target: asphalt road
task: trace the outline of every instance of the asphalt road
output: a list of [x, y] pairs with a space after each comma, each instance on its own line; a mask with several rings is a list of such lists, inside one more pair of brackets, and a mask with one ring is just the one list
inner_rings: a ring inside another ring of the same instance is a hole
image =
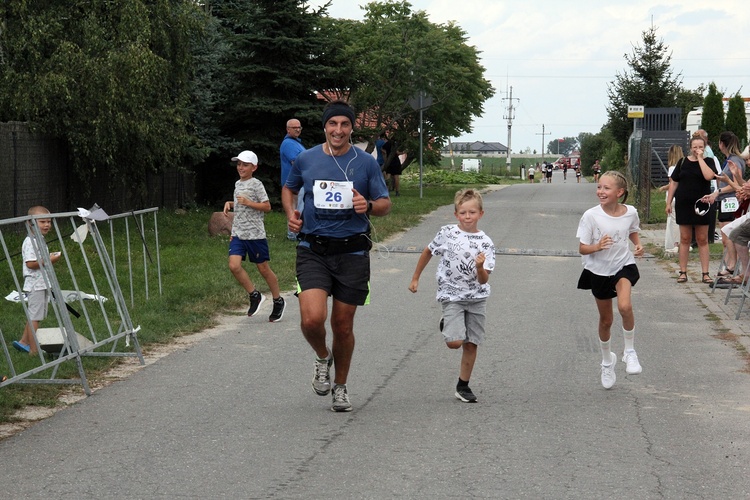
[[[644, 373], [630, 377], [618, 361], [616, 385], [610, 391], [601, 388], [596, 308], [590, 293], [575, 289], [581, 267], [575, 234], [581, 213], [597, 203], [593, 184], [562, 183], [562, 173], [556, 172], [553, 184], [517, 185], [486, 194], [483, 227], [501, 251], [491, 280], [486, 343], [481, 346], [471, 385], [480, 403], [464, 405], [453, 397], [461, 353], [446, 349], [437, 328], [441, 310], [434, 299], [436, 258], [424, 272], [417, 295], [406, 290], [420, 251], [442, 224], [454, 222], [451, 206], [427, 216], [423, 223], [373, 252], [373, 304], [359, 309], [355, 323], [357, 345], [349, 385], [354, 412], [339, 414], [330, 411], [330, 398], [316, 396], [311, 389], [312, 353], [299, 332], [297, 303], [292, 296], [282, 323], [265, 322], [271, 304], [260, 318], [230, 316], [204, 340], [162, 359], [0, 444], [2, 498], [450, 498], [750, 498], [750, 381], [743, 352], [704, 305], [694, 288], [676, 285], [672, 269], [652, 259], [640, 259], [641, 280], [635, 288], [636, 344]], [[622, 337], [616, 320], [613, 349], [622, 354]]]

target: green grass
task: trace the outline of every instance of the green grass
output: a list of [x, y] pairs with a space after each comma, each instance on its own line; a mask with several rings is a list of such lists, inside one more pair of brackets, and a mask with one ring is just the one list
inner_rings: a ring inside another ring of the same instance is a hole
[[[116, 260], [119, 281], [134, 325], [142, 327], [137, 338], [146, 352], [151, 345], [168, 343], [176, 337], [201, 331], [215, 325], [219, 314], [236, 311], [246, 305], [246, 294], [233, 278], [227, 267], [228, 236], [210, 237], [207, 231], [208, 221], [214, 210], [205, 207], [189, 211], [161, 210], [158, 215], [163, 294], [159, 295], [154, 265], [149, 274], [150, 298], [146, 301], [141, 248], [138, 244], [131, 245], [133, 260], [134, 298], [132, 306], [128, 278], [128, 263], [124, 254], [125, 243], [124, 230], [117, 229]], [[387, 217], [373, 217], [373, 239], [381, 241], [419, 223], [423, 216], [442, 206], [452, 203], [456, 191], [463, 187], [479, 187], [491, 183], [521, 182], [516, 179], [480, 174], [442, 171], [426, 168], [421, 198], [416, 174], [403, 174], [400, 196], [393, 198], [393, 209]], [[277, 275], [282, 290], [291, 290], [294, 285], [295, 244], [286, 239], [286, 218], [280, 211], [266, 214], [266, 227], [271, 255], [271, 267]], [[14, 384], [0, 389], [0, 422], [12, 420], [14, 411], [27, 405], [53, 406], [63, 388], [57, 385], [32, 385]], [[7, 344], [19, 339], [25, 320], [20, 306], [0, 299], [0, 325]], [[87, 358], [83, 359], [87, 377], [92, 380], [118, 362], [118, 358]], [[16, 371], [21, 373], [38, 365], [38, 360], [21, 354], [10, 348]], [[68, 362], [61, 365], [55, 378], [78, 378], [78, 372], [75, 362]], [[70, 287], [70, 279], [64, 265], [57, 263], [55, 269], [62, 288]], [[268, 292], [267, 285], [253, 266], [245, 265], [260, 291]], [[7, 264], [0, 266], [0, 280], [8, 290], [14, 288]], [[11, 235], [7, 242], [9, 249], [20, 248], [22, 237]], [[81, 257], [70, 253], [73, 269], [85, 268]], [[96, 258], [92, 243], [86, 242], [89, 259]], [[54, 327], [54, 318], [52, 314], [40, 327]], [[9, 372], [3, 357], [0, 361], [0, 374]], [[81, 289], [88, 290], [91, 284], [79, 283]], [[43, 372], [38, 378], [49, 378], [51, 373]], [[102, 318], [94, 318], [97, 327], [102, 325]], [[109, 245], [109, 233], [104, 235], [105, 243]], [[134, 229], [131, 224], [131, 244], [133, 240]], [[115, 306], [110, 300], [108, 307]]]

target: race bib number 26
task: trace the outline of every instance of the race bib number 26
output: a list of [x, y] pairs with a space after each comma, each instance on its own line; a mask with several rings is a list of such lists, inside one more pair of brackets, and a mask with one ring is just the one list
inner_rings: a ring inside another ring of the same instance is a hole
[[314, 180], [313, 189], [314, 206], [319, 209], [349, 209], [353, 208], [353, 182], [349, 181], [338, 181]]

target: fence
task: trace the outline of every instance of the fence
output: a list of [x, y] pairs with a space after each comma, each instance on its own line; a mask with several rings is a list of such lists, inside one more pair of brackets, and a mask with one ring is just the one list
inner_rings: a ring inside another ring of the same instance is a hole
[[668, 184], [668, 152], [671, 146], [675, 144], [687, 151], [689, 136], [686, 131], [678, 130], [669, 131], [645, 131], [642, 135], [631, 138], [629, 150], [630, 154], [628, 166], [629, 180], [630, 185], [634, 187], [632, 191], [635, 199], [634, 204], [638, 209], [642, 220], [648, 220], [650, 216], [650, 204], [651, 188]]
[[0, 123], [0, 218], [22, 217], [30, 206], [44, 205], [54, 212], [63, 212], [79, 206], [89, 206], [90, 200], [107, 199], [110, 211], [125, 211], [132, 207], [144, 206], [181, 207], [194, 202], [195, 196], [194, 173], [180, 169], [168, 169], [159, 174], [149, 174], [146, 179], [147, 194], [135, 200], [126, 189], [112, 189], [111, 180], [105, 169], [98, 169], [87, 177], [88, 191], [83, 188], [83, 184], [69, 164], [67, 149], [62, 141], [30, 132], [27, 124], [23, 122]]
[[[0, 340], [4, 356], [0, 363], [0, 375], [8, 374], [8, 379], [0, 387], [13, 383], [34, 384], [81, 384], [86, 394], [90, 393], [83, 362], [84, 357], [135, 357], [144, 362], [137, 336], [140, 326], [134, 326], [120, 285], [122, 273], [126, 271], [130, 289], [131, 306], [134, 299], [134, 289], [142, 287], [148, 300], [151, 281], [158, 281], [158, 292], [162, 293], [161, 271], [156, 208], [109, 216], [95, 205], [91, 210], [43, 215], [36, 215], [0, 220], [0, 243], [3, 253], [0, 259], [0, 283], [12, 286], [13, 290], [0, 305]], [[7, 346], [11, 340], [20, 336], [24, 323], [31, 323], [22, 276], [16, 271], [22, 268], [22, 257], [10, 250], [20, 248], [23, 236], [30, 239], [41, 266], [40, 270], [45, 284], [51, 292], [50, 303], [52, 315], [44, 323], [56, 323], [54, 328], [36, 328], [33, 337], [35, 356], [16, 353]], [[139, 252], [143, 254], [143, 284], [137, 281], [133, 272], [139, 259]], [[50, 240], [46, 242], [38, 221], [45, 218], [51, 220]], [[68, 361], [75, 361], [79, 379], [71, 378], [71, 372], [59, 373]], [[62, 258], [53, 266], [50, 251], [59, 249]], [[109, 229], [110, 250], [105, 244], [100, 227]], [[115, 259], [117, 249], [124, 245], [126, 250], [119, 252], [125, 260], [118, 266]], [[130, 223], [135, 225], [135, 231], [131, 231]]]

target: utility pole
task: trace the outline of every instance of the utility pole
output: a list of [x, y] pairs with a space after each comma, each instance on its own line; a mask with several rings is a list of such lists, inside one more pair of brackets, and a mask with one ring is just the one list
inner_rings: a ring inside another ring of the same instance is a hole
[[544, 153], [545, 136], [547, 135], [551, 135], [550, 131], [545, 133], [545, 126], [543, 123], [542, 128], [542, 134], [538, 133], [535, 135], [541, 135], [542, 137], [542, 158], [543, 162], [545, 160]]
[[[508, 133], [507, 140], [506, 163], [506, 168], [509, 173], [511, 169], [511, 137], [512, 121], [514, 118], [514, 110], [512, 92], [512, 87], [511, 85], [508, 95], [510, 96], [507, 98], [503, 98], [503, 100], [508, 100], [507, 114], [502, 118], [507, 119], [507, 125]], [[519, 99], [517, 98], [514, 100], [519, 101]]]

